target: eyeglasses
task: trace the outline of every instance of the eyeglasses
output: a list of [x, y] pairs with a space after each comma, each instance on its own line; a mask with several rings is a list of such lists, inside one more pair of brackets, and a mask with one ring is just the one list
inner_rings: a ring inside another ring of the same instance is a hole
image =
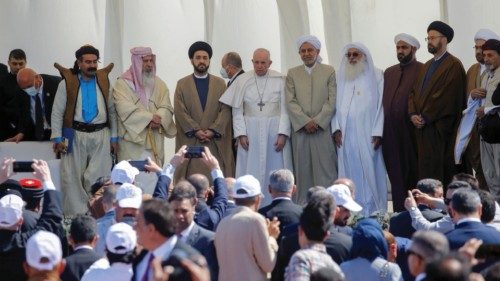
[[446, 36], [428, 36], [430, 37], [426, 37], [425, 40], [427, 42], [432, 41], [437, 38], [444, 37]]
[[414, 255], [423, 260], [424, 259], [422, 255], [410, 249], [409, 248], [406, 252], [408, 257], [411, 255]]
[[444, 198], [444, 201], [445, 205], [449, 205], [450, 201], [451, 203], [451, 198]]
[[354, 53], [347, 53], [346, 56], [348, 58], [352, 57], [355, 58], [361, 55], [361, 54], [357, 52], [352, 52]]

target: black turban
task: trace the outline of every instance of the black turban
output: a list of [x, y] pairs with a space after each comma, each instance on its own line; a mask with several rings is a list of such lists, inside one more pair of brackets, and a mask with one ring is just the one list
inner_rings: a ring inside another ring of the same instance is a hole
[[197, 41], [190, 46], [188, 53], [190, 59], [193, 59], [195, 51], [201, 51], [199, 50], [205, 51], [208, 53], [210, 60], [212, 56], [212, 50], [211, 46], [207, 43], [202, 41]]
[[427, 33], [428, 32], [431, 30], [435, 30], [439, 32], [444, 35], [447, 39], [447, 40], [449, 44], [452, 40], [454, 35], [454, 30], [447, 24], [443, 22], [439, 21], [435, 21], [431, 23], [427, 29]]
[[492, 39], [488, 40], [483, 44], [482, 48], [483, 52], [485, 50], [493, 50], [500, 54], [500, 41], [495, 39]]
[[99, 60], [99, 50], [94, 47], [90, 45], [85, 45], [81, 47], [75, 52], [75, 55], [76, 59], [80, 59], [83, 55], [87, 54], [91, 54], [96, 55]]

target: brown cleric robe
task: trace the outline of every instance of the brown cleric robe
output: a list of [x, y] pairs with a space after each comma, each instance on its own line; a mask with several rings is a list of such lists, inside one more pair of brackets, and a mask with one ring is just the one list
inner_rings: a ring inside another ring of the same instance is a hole
[[[221, 78], [208, 74], [208, 91], [205, 109], [203, 110], [194, 79], [192, 74], [179, 80], [177, 84], [174, 96], [174, 113], [177, 130], [176, 143], [176, 152], [182, 145], [195, 146], [207, 146], [213, 155], [218, 159], [220, 167], [225, 177], [233, 177], [235, 166], [231, 140], [232, 140], [231, 123], [232, 116], [230, 107], [218, 101], [226, 89], [225, 83]], [[188, 159], [176, 169], [174, 177], [174, 182], [178, 182], [181, 178], [186, 178], [190, 175], [196, 173], [202, 173], [211, 180], [210, 171], [200, 159]], [[221, 135], [213, 138], [209, 143], [202, 143], [193, 135], [195, 131], [200, 129], [210, 129]]]
[[[469, 141], [465, 150], [462, 156], [462, 160], [461, 171], [469, 174], [473, 174], [473, 169], [475, 172], [475, 177], [478, 179], [480, 187], [483, 189], [488, 190], [488, 186], [485, 179], [481, 163], [480, 148], [480, 139], [478, 129], [478, 123], [476, 123], [472, 129]], [[478, 88], [484, 88], [484, 86], [481, 86], [482, 77], [486, 75], [487, 70], [485, 69], [482, 74], [480, 71], [481, 67], [479, 63], [476, 63], [469, 68], [467, 72], [467, 89], [466, 93], [469, 97], [471, 90]]]
[[417, 80], [409, 97], [409, 101], [408, 106], [409, 116], [421, 114], [425, 121], [425, 125], [420, 129], [415, 129], [415, 136], [417, 147], [418, 167], [418, 179], [431, 178], [442, 181], [444, 185], [448, 184], [455, 171], [455, 167], [453, 159], [453, 149], [457, 125], [461, 117], [461, 113], [465, 103], [465, 87], [466, 75], [462, 64], [459, 59], [448, 53], [441, 58], [441, 62], [437, 67], [434, 72], [428, 79], [426, 85], [424, 85], [424, 80], [434, 58], [426, 62], [420, 72]]
[[408, 98], [423, 64], [415, 60], [413, 61], [405, 65], [400, 64], [394, 65], [386, 69], [384, 73], [384, 88], [383, 97], [384, 119], [383, 141], [382, 150], [388, 176], [391, 183], [391, 187], [393, 206], [395, 212], [405, 211], [404, 201], [407, 196], [407, 191], [415, 187], [417, 176], [416, 168], [417, 162], [414, 134], [414, 126], [408, 118]]

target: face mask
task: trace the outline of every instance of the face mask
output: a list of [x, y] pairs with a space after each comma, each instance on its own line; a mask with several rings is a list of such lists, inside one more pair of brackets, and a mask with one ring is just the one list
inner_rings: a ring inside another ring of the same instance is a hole
[[22, 90], [28, 94], [28, 95], [33, 97], [37, 95], [37, 91], [35, 87], [34, 86], [30, 87]]
[[226, 70], [224, 69], [226, 68], [221, 68], [220, 71], [221, 76], [226, 79], [229, 79], [229, 76]]
[[122, 222], [123, 222], [133, 227], [135, 226], [136, 221], [135, 217], [128, 216], [124, 216], [121, 221]]

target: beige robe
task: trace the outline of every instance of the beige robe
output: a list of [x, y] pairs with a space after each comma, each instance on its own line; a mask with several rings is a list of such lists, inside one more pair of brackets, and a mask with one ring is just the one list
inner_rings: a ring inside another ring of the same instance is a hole
[[[117, 80], [113, 88], [113, 97], [115, 101], [115, 105], [118, 118], [118, 135], [120, 139], [118, 156], [119, 160], [140, 160], [145, 150], [154, 156], [152, 144], [155, 144], [155, 151], [159, 159], [153, 159], [156, 163], [163, 164], [164, 160], [164, 137], [173, 138], [176, 134], [176, 129], [173, 120], [173, 108], [170, 101], [169, 91], [166, 85], [160, 78], [156, 77], [153, 91], [149, 99], [148, 109], [140, 100], [132, 87], [133, 84], [121, 78]], [[149, 131], [148, 126], [153, 117], [153, 113], [161, 116], [161, 129], [157, 129]]]
[[[207, 146], [213, 155], [218, 159], [220, 167], [223, 172], [225, 177], [233, 177], [235, 164], [232, 150], [231, 117], [231, 108], [228, 106], [219, 102], [220, 97], [224, 92], [226, 88], [225, 83], [222, 79], [212, 75], [208, 75], [209, 83], [208, 96], [204, 112], [203, 110], [198, 95], [193, 75], [191, 74], [179, 80], [177, 84], [174, 96], [174, 111], [177, 129], [176, 146], [177, 151], [182, 145], [195, 146]], [[211, 180], [210, 171], [200, 159], [188, 159], [175, 170], [174, 182], [178, 182], [181, 178], [187, 178], [190, 174], [199, 173], [206, 175]], [[202, 143], [195, 137], [188, 137], [186, 134], [200, 129], [212, 129], [221, 135], [220, 138], [214, 138], [208, 143]]]
[[[292, 137], [291, 137], [295, 175], [298, 189], [294, 199], [299, 203], [305, 203], [307, 191], [312, 186], [329, 186], [337, 177], [337, 154], [331, 136], [330, 122], [335, 111], [336, 91], [335, 71], [330, 65], [316, 64], [309, 75], [303, 64], [288, 71], [286, 82], [286, 96], [288, 113], [292, 126]], [[313, 134], [307, 134], [303, 128], [313, 118], [319, 127], [318, 131]]]

